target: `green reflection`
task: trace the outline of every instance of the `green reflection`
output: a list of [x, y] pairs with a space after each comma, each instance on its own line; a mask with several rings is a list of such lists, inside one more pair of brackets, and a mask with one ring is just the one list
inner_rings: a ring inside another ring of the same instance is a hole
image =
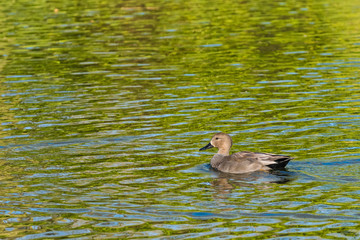
[[[358, 106], [359, 29], [358, 1], [241, 1], [190, 1], [106, 1], [11, 1], [0, 6], [2, 34], [0, 64], [1, 124], [0, 197], [1, 209], [0, 237], [13, 238], [49, 232], [67, 237], [137, 238], [172, 236], [195, 238], [226, 236], [257, 238], [316, 236], [327, 238], [358, 237], [358, 183]], [[244, 150], [283, 153], [297, 157], [289, 166], [290, 181], [275, 185], [276, 175], [229, 177], [212, 172], [205, 164], [209, 162], [211, 153], [201, 155], [196, 151], [218, 130], [233, 135], [234, 151]]]

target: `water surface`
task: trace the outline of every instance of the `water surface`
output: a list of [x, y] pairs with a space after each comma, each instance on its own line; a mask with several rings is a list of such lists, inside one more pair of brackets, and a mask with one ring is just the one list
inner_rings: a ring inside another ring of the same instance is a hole
[[[360, 238], [360, 205], [359, 102], [360, 32], [359, 1], [311, 1], [305, 2], [283, 1], [190, 1], [90, 1], [11, 1], [0, 5], [2, 37], [0, 41], [0, 239], [50, 239], [54, 238], [97, 239], [205, 239], [356, 239]], [[198, 152], [217, 131], [228, 132], [234, 139], [233, 151], [248, 150], [290, 155], [295, 157], [284, 171], [231, 175], [213, 171], [208, 164], [214, 151]]]

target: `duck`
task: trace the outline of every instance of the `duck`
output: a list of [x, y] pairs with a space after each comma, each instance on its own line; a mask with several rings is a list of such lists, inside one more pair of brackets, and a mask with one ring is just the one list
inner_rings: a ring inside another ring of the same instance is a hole
[[199, 149], [201, 151], [209, 149], [214, 147], [218, 148], [218, 152], [212, 158], [210, 164], [212, 168], [221, 172], [236, 174], [247, 173], [257, 171], [269, 171], [279, 169], [284, 169], [285, 167], [293, 158], [289, 156], [266, 153], [243, 151], [231, 154], [229, 154], [232, 146], [232, 138], [228, 134], [220, 132], [215, 134], [212, 138], [209, 144], [204, 147]]

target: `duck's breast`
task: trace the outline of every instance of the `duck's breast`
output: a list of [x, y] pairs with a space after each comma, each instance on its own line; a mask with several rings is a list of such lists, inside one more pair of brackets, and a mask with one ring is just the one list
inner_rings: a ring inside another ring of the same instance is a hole
[[216, 154], [212, 157], [211, 162], [211, 166], [216, 169], [218, 169], [219, 165], [225, 161], [226, 161], [226, 156], [220, 154]]

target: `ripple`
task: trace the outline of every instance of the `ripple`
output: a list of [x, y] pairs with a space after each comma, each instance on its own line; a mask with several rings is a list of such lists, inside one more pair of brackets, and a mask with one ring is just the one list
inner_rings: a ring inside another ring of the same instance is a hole
[[224, 45], [219, 43], [218, 44], [214, 43], [216, 44], [209, 44], [201, 45], [201, 47], [209, 48], [216, 47], [220, 47]]
[[88, 234], [92, 232], [90, 229], [80, 229], [82, 230], [77, 230], [59, 231], [50, 231], [38, 234], [31, 234], [23, 237], [17, 238], [15, 239], [20, 240], [41, 239], [46, 238], [53, 238], [64, 237], [68, 237], [76, 235], [81, 235]]

